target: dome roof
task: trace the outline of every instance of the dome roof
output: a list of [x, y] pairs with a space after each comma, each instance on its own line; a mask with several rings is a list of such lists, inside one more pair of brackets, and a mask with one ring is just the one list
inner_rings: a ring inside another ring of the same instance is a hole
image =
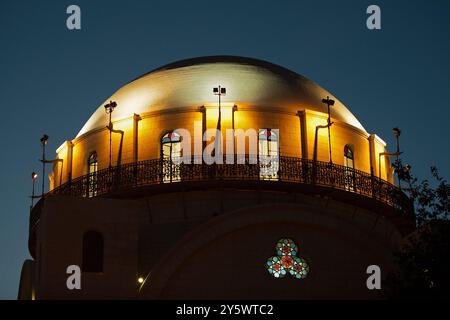
[[181, 107], [193, 107], [217, 103], [217, 97], [213, 95], [212, 88], [220, 85], [228, 90], [222, 101], [226, 103], [233, 103], [239, 106], [274, 107], [292, 112], [307, 109], [327, 113], [327, 106], [320, 101], [328, 95], [336, 101], [331, 111], [331, 117], [365, 131], [363, 127], [353, 114], [335, 97], [312, 81], [298, 74], [280, 66], [264, 61], [255, 59], [231, 56], [213, 56], [184, 60], [169, 64], [147, 73], [123, 86], [110, 97], [97, 109], [79, 132], [77, 137], [95, 129], [103, 127], [109, 122], [103, 105], [111, 100], [116, 101], [118, 106], [112, 114], [113, 121], [148, 112]]

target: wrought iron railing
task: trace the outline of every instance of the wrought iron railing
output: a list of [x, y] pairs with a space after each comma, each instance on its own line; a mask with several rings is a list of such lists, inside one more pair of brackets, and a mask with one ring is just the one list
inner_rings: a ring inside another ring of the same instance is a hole
[[262, 162], [253, 163], [248, 157], [244, 157], [244, 163], [208, 165], [204, 163], [196, 164], [176, 164], [170, 159], [158, 159], [142, 161], [105, 169], [72, 180], [51, 191], [50, 194], [59, 194], [84, 197], [107, 196], [140, 187], [170, 183], [212, 181], [259, 181], [263, 183], [277, 183], [277, 182], [327, 187], [343, 190], [375, 199], [405, 213], [411, 213], [411, 203], [409, 199], [400, 189], [388, 182], [361, 171], [339, 165], [291, 157], [282, 156], [275, 164], [271, 164], [277, 171], [267, 175], [267, 168], [261, 171]]

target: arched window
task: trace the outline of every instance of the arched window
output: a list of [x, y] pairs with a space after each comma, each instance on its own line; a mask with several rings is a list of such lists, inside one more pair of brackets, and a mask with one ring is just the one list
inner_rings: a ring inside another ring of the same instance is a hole
[[344, 148], [344, 165], [349, 168], [354, 168], [354, 157], [352, 148], [348, 145], [347, 144]]
[[103, 239], [102, 235], [98, 232], [94, 231], [88, 231], [83, 235], [82, 254], [82, 272], [88, 272], [99, 273], [103, 272], [103, 262], [104, 248]]
[[181, 155], [181, 138], [179, 134], [172, 131], [167, 133], [162, 137], [161, 141], [162, 175], [162, 181], [165, 183], [171, 182], [180, 181], [180, 164], [179, 166]]
[[272, 129], [260, 129], [258, 138], [259, 156], [260, 175], [260, 179], [265, 180], [278, 180], [279, 162], [279, 147], [278, 130]]
[[88, 159], [88, 195], [89, 197], [93, 197], [97, 195], [97, 171], [98, 169], [97, 154], [96, 152], [92, 152]]
[[353, 169], [354, 169], [354, 155], [352, 147], [348, 145], [347, 144], [344, 148], [344, 166], [346, 167], [345, 176], [345, 186], [346, 190], [353, 191], [355, 190], [355, 173]]

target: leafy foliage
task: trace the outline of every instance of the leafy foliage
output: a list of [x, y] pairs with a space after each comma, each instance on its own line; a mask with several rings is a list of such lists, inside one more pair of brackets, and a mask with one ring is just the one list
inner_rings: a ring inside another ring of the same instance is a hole
[[431, 167], [431, 174], [434, 180], [435, 187], [427, 180], [420, 181], [411, 175], [410, 167], [403, 166], [399, 160], [394, 165], [400, 181], [407, 182], [407, 187], [403, 189], [414, 203], [418, 229], [407, 237], [400, 249], [396, 254], [396, 258], [399, 268], [397, 273], [388, 279], [388, 284], [392, 298], [434, 299], [439, 298], [450, 298], [450, 223], [449, 219], [450, 205], [450, 186], [447, 181], [440, 176], [436, 167]]
[[434, 220], [409, 236], [396, 255], [396, 259], [398, 263], [399, 271], [388, 280], [388, 285], [390, 289], [391, 298], [410, 299], [425, 299], [450, 298], [450, 278], [449, 274], [450, 266], [450, 221], [438, 220]]
[[419, 180], [411, 175], [410, 168], [409, 166], [403, 166], [399, 159], [394, 165], [397, 174], [401, 181], [407, 181], [408, 187], [404, 189], [409, 195], [414, 204], [418, 227], [422, 226], [430, 221], [439, 220], [446, 220], [449, 218], [450, 208], [450, 186], [448, 182], [440, 176], [436, 167], [431, 167], [431, 173], [437, 185], [434, 189], [428, 178], [419, 182]]

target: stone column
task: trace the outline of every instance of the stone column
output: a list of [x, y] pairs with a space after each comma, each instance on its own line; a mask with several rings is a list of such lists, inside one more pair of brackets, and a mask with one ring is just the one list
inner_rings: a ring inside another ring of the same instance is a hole
[[300, 133], [301, 153], [301, 157], [304, 159], [308, 159], [308, 148], [307, 131], [306, 112], [304, 111], [298, 111], [297, 114], [299, 118], [300, 129]]

